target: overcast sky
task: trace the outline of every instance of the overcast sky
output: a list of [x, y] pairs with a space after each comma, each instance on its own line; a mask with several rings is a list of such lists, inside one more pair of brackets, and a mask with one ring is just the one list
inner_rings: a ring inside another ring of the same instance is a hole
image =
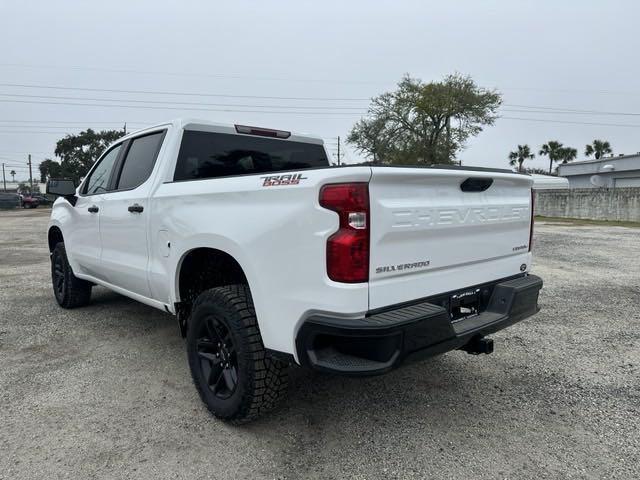
[[[635, 1], [372, 1], [232, 1], [222, 2], [104, 1], [47, 1], [39, 2], [0, 0], [0, 161], [17, 166], [18, 178], [25, 178], [23, 166], [30, 151], [35, 163], [52, 154], [57, 138], [87, 128], [120, 128], [126, 120], [129, 130], [181, 116], [315, 133], [325, 138], [333, 151], [336, 136], [345, 137], [368, 104], [366, 99], [393, 88], [405, 72], [429, 82], [454, 72], [469, 74], [483, 87], [500, 89], [504, 96], [503, 117], [472, 140], [460, 156], [465, 165], [505, 167], [509, 151], [526, 142], [537, 152], [541, 144], [553, 138], [577, 149], [582, 160], [585, 144], [596, 138], [609, 139], [616, 154], [640, 152], [640, 65], [638, 61], [640, 4]], [[209, 94], [222, 96], [126, 93], [121, 90]], [[265, 97], [305, 97], [309, 100], [230, 97], [243, 95]], [[355, 162], [359, 156], [347, 149], [347, 162]], [[543, 167], [547, 161], [538, 158], [530, 165]], [[616, 115], [567, 111], [612, 112]], [[565, 109], [564, 114], [547, 109]]]

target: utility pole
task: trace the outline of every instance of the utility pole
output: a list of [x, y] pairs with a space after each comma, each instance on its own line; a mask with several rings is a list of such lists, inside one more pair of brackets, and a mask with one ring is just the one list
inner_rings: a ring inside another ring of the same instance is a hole
[[340, 136], [338, 136], [337, 139], [337, 154], [338, 166], [342, 165], [341, 164], [340, 151]]
[[29, 154], [28, 157], [29, 174], [30, 178], [30, 193], [33, 193], [33, 184], [32, 171], [31, 154]]
[[[450, 117], [449, 115], [446, 119], [446, 140], [447, 144], [448, 160], [450, 161], [454, 155], [452, 155], [451, 148], [451, 133], [450, 128], [451, 126]], [[461, 163], [458, 164], [461, 165]]]
[[5, 167], [5, 165], [3, 162], [2, 164], [3, 181], [4, 187], [4, 192], [6, 192], [7, 191], [6, 186]]
[[123, 130], [125, 136], [127, 133], [127, 129], [126, 122], [125, 121], [124, 126]]

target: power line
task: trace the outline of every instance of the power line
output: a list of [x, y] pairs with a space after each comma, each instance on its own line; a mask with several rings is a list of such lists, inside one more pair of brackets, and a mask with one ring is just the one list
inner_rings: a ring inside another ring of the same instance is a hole
[[573, 94], [577, 93], [582, 94], [597, 94], [620, 95], [640, 95], [640, 92], [634, 91], [607, 90], [599, 89], [595, 89], [591, 90], [587, 89], [577, 89], [573, 88], [569, 89], [547, 88], [527, 87], [495, 87], [501, 90], [515, 90], [528, 91], [547, 92], [568, 93]]
[[[41, 124], [31, 124], [36, 121], [29, 121], [29, 125], [0, 125], [1, 133], [38, 133], [30, 130], [26, 131], [16, 130], [12, 129], [28, 128], [47, 129], [61, 129], [66, 131], [61, 133], [69, 133], [69, 129], [73, 129], [74, 125], [49, 125], [45, 123], [65, 123], [67, 122], [44, 121], [40, 122]], [[516, 117], [502, 116], [503, 119], [529, 121], [542, 121], [554, 123], [584, 124], [589, 125], [611, 126], [634, 127], [639, 126], [634, 124], [616, 124], [596, 122], [581, 122], [543, 119]], [[326, 145], [333, 146], [337, 145], [336, 137], [329, 139], [324, 139]], [[92, 122], [68, 122], [70, 123], [84, 126], [88, 129], [91, 124], [96, 125]], [[142, 126], [151, 125], [151, 122], [142, 123], [132, 122], [127, 122], [128, 124]], [[502, 110], [509, 112], [528, 112], [530, 111], [516, 110]], [[123, 122], [108, 122], [114, 125], [121, 125]], [[19, 121], [0, 120], [0, 122], [21, 122]], [[544, 112], [530, 112], [531, 113], [546, 113]], [[563, 112], [549, 112], [552, 113], [565, 113]], [[53, 134], [55, 132], [45, 132]], [[26, 152], [17, 152], [20, 153], [28, 153]]]
[[36, 151], [30, 150], [28, 151], [0, 151], [0, 154], [18, 154], [22, 153], [26, 154], [29, 153], [33, 153], [48, 154], [52, 152], [42, 151]]
[[[191, 102], [182, 102], [159, 100], [114, 99], [58, 96], [0, 93], [0, 95], [10, 97], [64, 100], [123, 102], [145, 104], [189, 105], [243, 108], [271, 108], [294, 109], [343, 110], [352, 110], [358, 107], [350, 106], [345, 107], [339, 106], [291, 105], [263, 105]], [[101, 89], [66, 87], [39, 86], [37, 88], [52, 88], [68, 90], [96, 91], [107, 92], [148, 93], [156, 93], [182, 95], [228, 97], [230, 98], [279, 99], [316, 100], [369, 100], [367, 99], [342, 99], [336, 98], [332, 99], [317, 97], [278, 97], [227, 95], [206, 94], [202, 93], [166, 92], [157, 92], [134, 90]], [[618, 116], [640, 116], [640, 112], [625, 112], [575, 109], [560, 107], [554, 107], [518, 104], [504, 104], [505, 107], [524, 108], [528, 110], [502, 109], [508, 112], [539, 113], [535, 110], [544, 110], [550, 113], [569, 114], [573, 113], [578, 114], [607, 115]], [[17, 86], [22, 84], [0, 84], [0, 86]], [[122, 122], [101, 122], [117, 124]], [[144, 122], [129, 122], [133, 123], [146, 123]]]
[[[74, 130], [75, 131], [89, 129], [91, 128], [91, 124], [85, 124], [84, 128], [78, 125], [49, 125], [41, 124], [43, 125], [35, 124], [22, 125], [0, 125], [0, 129], [11, 129], [15, 128], [22, 129], [26, 128], [45, 129], [62, 129], [66, 131]], [[122, 128], [118, 128], [111, 131], [122, 131]], [[101, 130], [101, 128], [93, 128], [97, 131]], [[8, 131], [16, 131], [14, 130], [5, 130]]]
[[364, 81], [354, 80], [356, 81], [328, 79], [308, 78], [304, 79], [300, 78], [282, 77], [262, 77], [239, 75], [186, 72], [148, 71], [143, 70], [97, 67], [70, 65], [42, 65], [5, 63], [0, 66], [9, 67], [47, 69], [78, 70], [99, 71], [117, 73], [139, 74], [148, 75], [161, 75], [187, 77], [220, 78], [231, 79], [242, 79], [268, 81], [293, 82], [307, 83], [312, 82], [317, 83], [352, 84], [370, 84], [375, 85], [388, 84], [397, 82]]
[[[550, 119], [531, 118], [519, 117], [502, 116], [498, 119], [549, 123], [564, 124], [600, 126], [615, 127], [640, 128], [640, 124], [622, 124], [612, 123], [590, 122], [567, 121]], [[74, 132], [66, 131], [42, 131], [20, 130], [0, 130], [0, 135], [23, 134], [47, 134], [52, 135], [71, 134]], [[287, 112], [252, 112], [255, 113], [289, 113]], [[336, 143], [324, 142], [328, 145], [334, 147]], [[46, 128], [64, 128], [62, 127], [43, 127]], [[293, 114], [298, 114], [298, 112], [293, 112]]]
[[[23, 128], [27, 127], [32, 128], [40, 128], [57, 129], [61, 129], [80, 128], [78, 127], [71, 126], [55, 125], [0, 125], [0, 128]], [[122, 129], [117, 129], [120, 130]]]
[[606, 115], [626, 116], [640, 116], [640, 113], [632, 112], [617, 112], [593, 110], [585, 110], [561, 108], [553, 107], [535, 106], [503, 104], [508, 107], [517, 107], [526, 108], [526, 110], [506, 109], [502, 111], [538, 113], [543, 113], [576, 114]]
[[[0, 99], [0, 102], [38, 104], [101, 107], [126, 108], [137, 108], [159, 110], [182, 110], [205, 111], [223, 112], [298, 115], [336, 115], [363, 116], [365, 112], [317, 112], [281, 111], [224, 109], [217, 109], [144, 105], [125, 105], [90, 103], [34, 101], [5, 99]], [[640, 116], [640, 114], [631, 112], [607, 112], [591, 110], [564, 109], [553, 107], [539, 107], [520, 105], [524, 107], [540, 109], [547, 111], [524, 110], [503, 110], [510, 112], [540, 113], [544, 114], [565, 113], [597, 114], [616, 115], [614, 114]], [[580, 122], [576, 121], [518, 117], [503, 116], [499, 118], [509, 120], [584, 125], [639, 128], [639, 124], [628, 124], [593, 122]], [[0, 133], [5, 134], [60, 134], [60, 132], [50, 132], [26, 130], [5, 130]], [[50, 128], [67, 129], [73, 127], [39, 125], [4, 125], [4, 127], [11, 128], [29, 127], [34, 128]], [[91, 101], [119, 101], [107, 99], [85, 99]], [[147, 125], [151, 122], [131, 122], [136, 124]], [[92, 122], [70, 122], [68, 123], [84, 124]], [[44, 124], [46, 121], [23, 121], [26, 122], [38, 122]], [[34, 96], [38, 98], [50, 98], [42, 96]], [[114, 124], [119, 124], [122, 122], [108, 122]], [[3, 122], [12, 122], [7, 119]], [[162, 102], [149, 102], [153, 104]], [[61, 99], [70, 97], [59, 97]]]
[[65, 96], [35, 95], [25, 94], [0, 93], [0, 96], [4, 96], [24, 98], [33, 98], [53, 100], [93, 101], [122, 102], [141, 104], [182, 105], [197, 105], [206, 106], [244, 108], [269, 108], [327, 110], [335, 109], [340, 110], [352, 110], [358, 107], [324, 106], [312, 106], [308, 105], [300, 106], [274, 105], [229, 104], [177, 101], [155, 100], [112, 99], [106, 98], [71, 97]]
[[[82, 122], [78, 121], [70, 121], [48, 120], [1, 120], [0, 118], [0, 122], [13, 123], [25, 123], [48, 124], [68, 124], [72, 125], [101, 124], [119, 125], [121, 126], [123, 125], [123, 121], [106, 122], [102, 121], [86, 121]], [[130, 124], [141, 125], [148, 125], [152, 122], [133, 122], [127, 121], [126, 123]]]
[[[204, 96], [228, 98], [272, 99], [287, 100], [349, 101], [366, 101], [371, 100], [366, 98], [349, 98], [307, 97], [289, 97], [246, 95], [237, 95], [160, 91], [87, 88], [75, 87], [68, 87], [45, 85], [37, 85], [2, 83], [0, 86], [86, 91], [120, 93], [155, 94], [192, 96]], [[303, 109], [330, 109], [351, 110], [358, 107], [350, 106], [346, 107], [334, 106], [296, 105], [264, 105], [242, 104], [229, 104], [190, 102], [179, 102], [160, 100], [143, 100], [92, 98], [36, 95], [3, 93], [1, 95], [15, 97], [66, 100], [97, 101], [164, 104], [183, 105], [199, 105], [229, 107]], [[504, 104], [504, 106], [539, 110], [546, 110], [557, 113], [569, 113], [603, 115], [640, 116], [638, 112], [621, 112], [594, 110], [587, 110], [558, 107], [541, 106], [520, 104]], [[504, 110], [516, 112], [520, 110]]]
[[551, 123], [571, 124], [584, 125], [602, 126], [623, 127], [627, 127], [640, 128], [640, 124], [615, 124], [607, 123], [585, 122], [565, 121], [561, 120], [541, 119], [531, 118], [513, 117], [503, 116], [498, 118], [503, 119], [525, 121], [529, 121]]
[[297, 101], [301, 100], [322, 101], [369, 101], [371, 98], [352, 98], [330, 97], [297, 97], [275, 96], [243, 95], [220, 94], [187, 92], [165, 91], [136, 90], [116, 89], [91, 88], [81, 87], [69, 87], [46, 85], [0, 83], [0, 86], [7, 87], [34, 88], [80, 91], [116, 93], [141, 94], [167, 95], [184, 96], [231, 98], [259, 99], [272, 100], [293, 100]]
[[[620, 124], [612, 123], [590, 122], [567, 121], [559, 120], [547, 119], [531, 118], [519, 117], [501, 116], [500, 119], [509, 120], [538, 122], [562, 124], [587, 125], [596, 126], [618, 127], [635, 128], [640, 128], [640, 124]], [[0, 130], [0, 135], [23, 134], [46, 134], [50, 135], [71, 134], [73, 132], [66, 131], [62, 132], [40, 131], [34, 131], [10, 130], [4, 131]], [[253, 112], [256, 113], [288, 113], [286, 112]], [[296, 114], [299, 112], [293, 112]]]
[[[28, 166], [25, 167], [4, 163], [6, 167], [10, 168], [18, 173], [26, 174], [29, 170]], [[39, 168], [39, 167], [42, 162], [38, 162], [33, 164], [34, 168]]]
[[[0, 65], [4, 67], [38, 69], [78, 70], [147, 75], [160, 75], [184, 77], [192, 77], [253, 80], [304, 83], [352, 84], [386, 85], [397, 84], [397, 79], [391, 80], [347, 80], [308, 78], [271, 77], [229, 74], [215, 74], [200, 72], [177, 72], [142, 70], [123, 68], [112, 68], [77, 65], [42, 65], [11, 63], [4, 63]], [[632, 95], [640, 95], [640, 92], [602, 89], [549, 88], [533, 87], [521, 87], [497, 86], [501, 90], [513, 90], [547, 92], [591, 94]]]
[[224, 112], [243, 113], [279, 114], [294, 115], [334, 115], [361, 116], [365, 113], [357, 112], [325, 112], [279, 111], [255, 110], [221, 109], [215, 109], [187, 107], [154, 106], [148, 105], [125, 105], [109, 104], [89, 103], [67, 102], [56, 102], [29, 100], [22, 100], [0, 99], [0, 102], [7, 103], [45, 104], [50, 105], [77, 106], [104, 107], [142, 109], [165, 110], [192, 111]]
[[[13, 159], [9, 160], [4, 160], [6, 166], [11, 166], [12, 168], [28, 170], [28, 162], [26, 161], [23, 162], [19, 160]], [[38, 166], [47, 159], [43, 159], [42, 161], [33, 164], [33, 165]], [[13, 163], [6, 163], [7, 161], [11, 162], [15, 162]]]
[[62, 133], [71, 133], [69, 132], [53, 132], [33, 131], [0, 131], [0, 134], [46, 134], [59, 135]]

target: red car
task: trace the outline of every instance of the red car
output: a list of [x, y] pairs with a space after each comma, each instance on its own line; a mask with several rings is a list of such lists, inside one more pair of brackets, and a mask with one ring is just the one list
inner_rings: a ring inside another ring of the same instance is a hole
[[23, 193], [25, 194], [20, 194], [20, 202], [22, 207], [25, 208], [36, 208], [40, 205], [40, 201], [31, 194], [29, 193]]

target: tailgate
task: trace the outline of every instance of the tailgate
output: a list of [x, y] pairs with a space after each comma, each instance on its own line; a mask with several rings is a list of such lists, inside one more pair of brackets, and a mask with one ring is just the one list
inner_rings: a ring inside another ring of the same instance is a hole
[[369, 188], [371, 216], [369, 304], [373, 309], [450, 291], [515, 275], [527, 270], [530, 265], [529, 241], [531, 208], [531, 180], [529, 176], [508, 173], [455, 169], [373, 167]]

